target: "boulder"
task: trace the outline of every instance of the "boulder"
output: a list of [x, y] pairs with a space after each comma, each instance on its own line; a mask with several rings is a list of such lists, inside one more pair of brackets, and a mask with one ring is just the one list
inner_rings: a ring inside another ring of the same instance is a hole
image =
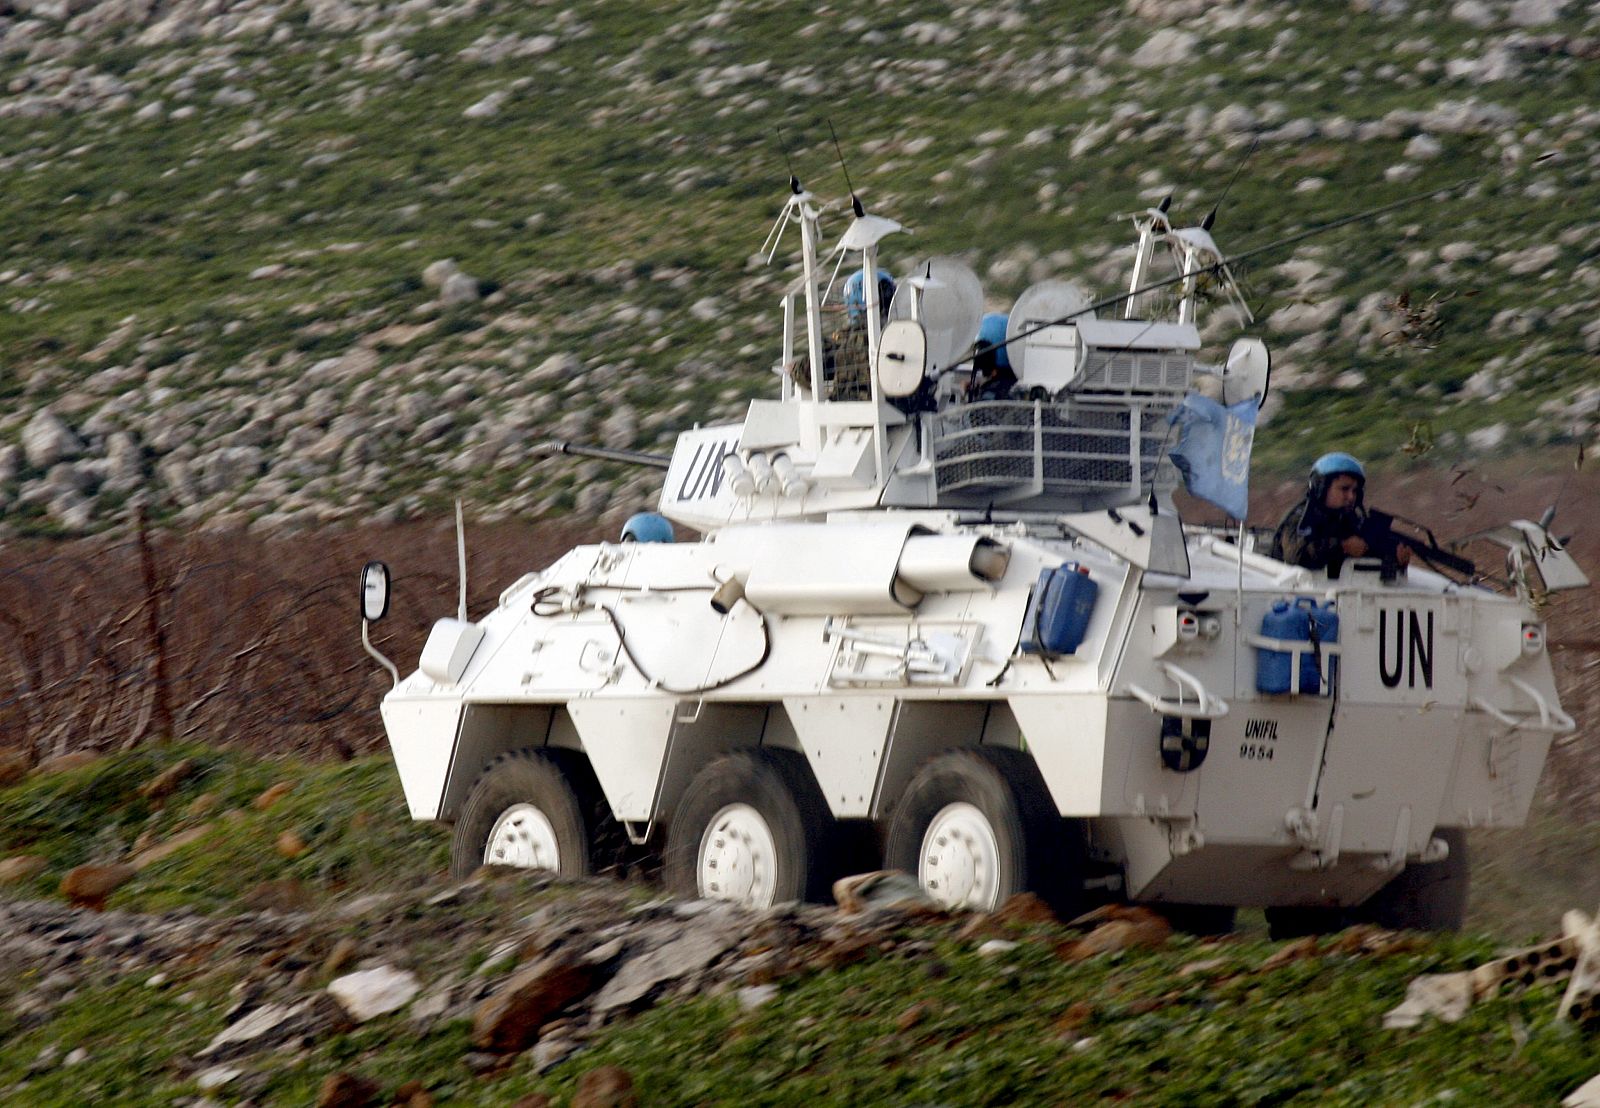
[[267, 788], [252, 801], [252, 807], [259, 811], [266, 811], [295, 789], [295, 783], [291, 781], [281, 781]]
[[138, 788], [139, 795], [147, 799], [161, 799], [172, 794], [182, 782], [192, 775], [198, 767], [192, 759], [184, 758], [170, 766], [155, 777]]
[[28, 465], [38, 469], [47, 469], [61, 461], [78, 457], [84, 450], [83, 444], [65, 423], [48, 408], [43, 408], [30, 420], [21, 433], [21, 443]]
[[420, 990], [420, 983], [414, 974], [385, 965], [336, 978], [328, 987], [329, 994], [352, 1019], [361, 1023], [405, 1007]]
[[589, 1070], [580, 1078], [571, 1103], [571, 1108], [634, 1108], [638, 1103], [631, 1074], [618, 1066], [606, 1065]]
[[47, 868], [47, 860], [39, 855], [17, 855], [0, 860], [0, 885], [23, 882], [31, 879]]
[[537, 1039], [540, 1027], [558, 1011], [589, 993], [595, 982], [597, 969], [572, 954], [557, 952], [515, 975], [478, 1006], [474, 1013], [472, 1042], [477, 1048], [498, 1053], [509, 1053], [523, 1050]]
[[59, 886], [59, 892], [75, 906], [95, 910], [103, 910], [107, 898], [116, 890], [133, 878], [139, 870], [133, 865], [118, 863], [108, 864], [88, 864], [77, 866], [66, 874]]

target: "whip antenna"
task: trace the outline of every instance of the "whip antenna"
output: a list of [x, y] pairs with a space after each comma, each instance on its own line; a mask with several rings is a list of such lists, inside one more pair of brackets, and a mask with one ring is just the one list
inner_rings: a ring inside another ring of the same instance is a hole
[[1213, 226], [1221, 204], [1226, 198], [1241, 172], [1259, 145], [1259, 135], [1252, 140], [1251, 145], [1235, 167], [1234, 171], [1220, 196], [1200, 225], [1202, 229], [1209, 231]]
[[857, 219], [865, 216], [864, 208], [853, 187], [837, 136], [830, 118], [826, 121], [847, 186], [850, 193], [852, 209]]

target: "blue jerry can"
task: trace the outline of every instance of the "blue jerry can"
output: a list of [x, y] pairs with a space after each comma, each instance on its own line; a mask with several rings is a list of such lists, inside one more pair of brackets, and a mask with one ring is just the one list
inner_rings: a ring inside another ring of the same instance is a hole
[[[1329, 600], [1320, 605], [1313, 603], [1307, 611], [1309, 618], [1308, 637], [1312, 642], [1337, 643], [1339, 634], [1339, 617], [1333, 600]], [[1331, 686], [1337, 666], [1337, 658], [1332, 655], [1321, 655], [1321, 665], [1319, 673], [1319, 656], [1315, 652], [1301, 656], [1301, 692], [1315, 694], [1321, 689], [1321, 678], [1325, 673]]]
[[[1300, 642], [1309, 640], [1310, 614], [1308, 608], [1286, 600], [1278, 600], [1262, 618], [1261, 633], [1264, 637], [1284, 641]], [[1257, 690], [1266, 694], [1283, 694], [1291, 692], [1293, 656], [1290, 652], [1257, 648]], [[1304, 684], [1305, 671], [1302, 667], [1302, 691], [1308, 691]]]
[[1088, 576], [1088, 569], [1075, 562], [1065, 562], [1061, 566], [1042, 571], [1034, 588], [1025, 617], [1020, 648], [1026, 654], [1071, 654], [1079, 647], [1086, 633], [1098, 594], [1098, 584]]

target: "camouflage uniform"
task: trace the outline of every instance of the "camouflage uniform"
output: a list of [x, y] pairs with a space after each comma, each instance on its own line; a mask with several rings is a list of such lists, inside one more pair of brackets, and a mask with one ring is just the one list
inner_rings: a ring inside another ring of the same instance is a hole
[[[862, 400], [871, 398], [870, 362], [865, 324], [848, 324], [823, 337], [824, 381], [828, 400]], [[800, 388], [812, 388], [809, 358], [803, 355], [794, 364], [791, 375]]]
[[1358, 511], [1332, 511], [1323, 507], [1309, 495], [1286, 514], [1276, 531], [1270, 555], [1277, 560], [1311, 569], [1326, 569], [1330, 575], [1337, 575], [1346, 556], [1342, 546], [1343, 541], [1360, 533], [1362, 517]]

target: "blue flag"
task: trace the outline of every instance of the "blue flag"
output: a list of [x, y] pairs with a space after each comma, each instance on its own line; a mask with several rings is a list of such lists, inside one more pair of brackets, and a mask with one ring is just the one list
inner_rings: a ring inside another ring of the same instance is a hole
[[1198, 394], [1188, 394], [1169, 416], [1169, 422], [1178, 426], [1179, 438], [1169, 455], [1182, 474], [1189, 493], [1224, 510], [1231, 519], [1242, 520], [1247, 517], [1250, 458], [1259, 401], [1253, 397], [1228, 407]]

